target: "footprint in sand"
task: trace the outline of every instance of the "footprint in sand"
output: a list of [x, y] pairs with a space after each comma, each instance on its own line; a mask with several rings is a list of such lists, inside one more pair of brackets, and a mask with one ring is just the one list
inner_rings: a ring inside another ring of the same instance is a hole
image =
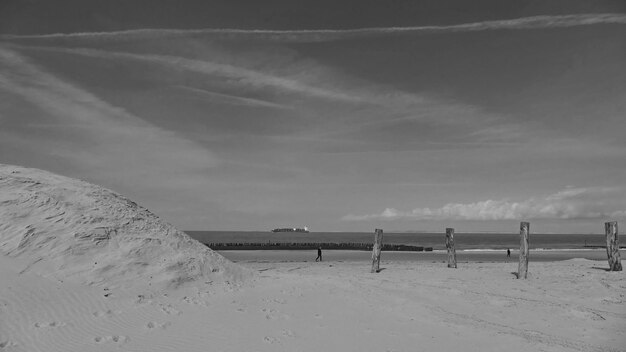
[[294, 337], [296, 336], [294, 332], [290, 330], [286, 329], [283, 329], [282, 331], [282, 335], [288, 337]]
[[112, 336], [94, 337], [94, 340], [97, 344], [112, 343], [122, 344], [127, 342], [131, 340], [128, 336], [120, 335], [114, 335]]
[[265, 336], [264, 338], [264, 342], [272, 344], [279, 343], [280, 341], [280, 340], [274, 337], [269, 336]]
[[115, 311], [109, 310], [105, 311], [97, 311], [92, 313], [92, 315], [99, 318], [104, 317], [111, 317], [115, 315], [121, 314], [122, 312], [118, 310]]
[[0, 351], [9, 351], [13, 349], [13, 347], [17, 347], [17, 344], [16, 344], [9, 340], [5, 341], [1, 341], [0, 344]]
[[246, 305], [241, 303], [236, 300], [233, 300], [231, 303], [231, 304], [236, 306], [236, 311], [240, 313], [244, 313], [247, 312]]
[[271, 320], [276, 319], [275, 313], [279, 312], [278, 311], [270, 308], [264, 308], [260, 310], [267, 315], [265, 317], [267, 320]]
[[33, 325], [37, 328], [55, 328], [65, 326], [66, 324], [61, 322], [53, 321], [51, 322], [38, 322]]
[[279, 304], [283, 305], [287, 303], [288, 302], [284, 299], [280, 298], [273, 298], [275, 299], [270, 298], [266, 298], [261, 300], [263, 303], [274, 304]]
[[180, 300], [188, 304], [207, 306], [209, 305], [205, 302], [199, 299], [194, 297], [185, 296]]
[[182, 313], [171, 305], [169, 304], [159, 304], [160, 309], [166, 314], [171, 315], [178, 315], [182, 314]]
[[146, 328], [150, 329], [151, 330], [157, 328], [161, 329], [165, 329], [169, 327], [171, 324], [171, 322], [167, 321], [163, 323], [160, 323], [151, 321], [146, 324]]
[[137, 298], [134, 303], [137, 305], [152, 304], [153, 300], [152, 301], [152, 296], [147, 297], [144, 295], [138, 295]]
[[304, 295], [302, 291], [298, 289], [294, 288], [289, 288], [291, 289], [284, 289], [280, 291], [281, 294], [290, 296], [299, 297], [304, 297]]

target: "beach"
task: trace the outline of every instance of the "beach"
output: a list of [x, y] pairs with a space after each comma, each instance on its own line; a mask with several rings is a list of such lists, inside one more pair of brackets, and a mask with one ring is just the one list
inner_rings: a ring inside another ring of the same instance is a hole
[[609, 272], [605, 249], [561, 250], [531, 250], [527, 279], [517, 279], [517, 250], [508, 259], [504, 250], [457, 250], [457, 268], [447, 268], [445, 251], [421, 252], [382, 252], [379, 272], [372, 272], [371, 251], [323, 250], [323, 261], [315, 262], [316, 250], [257, 250], [216, 252], [173, 227], [142, 206], [110, 190], [95, 185], [38, 170], [0, 165], [0, 289], [0, 352], [91, 352], [130, 351], [134, 352], [199, 351], [423, 351], [626, 351], [626, 275], [624, 271]]
[[449, 269], [444, 263], [393, 261], [384, 252], [380, 273], [370, 273], [370, 261], [279, 262], [271, 261], [246, 261], [239, 264], [256, 273], [250, 282], [226, 288], [212, 285], [150, 291], [139, 291], [122, 287], [93, 287], [44, 278], [29, 272], [21, 274], [23, 263], [0, 256], [0, 279], [4, 283], [0, 289], [0, 347], [2, 351], [208, 351], [457, 351], [624, 351], [626, 338], [626, 275], [622, 272], [607, 272], [606, 262], [581, 259], [550, 262], [530, 262], [528, 280], [516, 280], [517, 263], [459, 263], [458, 269]]
[[[243, 263], [264, 262], [307, 262], [314, 261], [317, 253], [315, 250], [230, 250], [218, 252], [231, 261]], [[579, 258], [597, 261], [606, 261], [606, 249], [584, 249], [576, 250], [570, 249], [568, 250], [530, 250], [530, 262], [541, 262], [560, 261]], [[505, 250], [465, 250], [456, 252], [457, 262], [461, 263], [498, 262], [518, 262], [518, 250], [511, 250], [511, 257], [507, 258]], [[429, 252], [382, 251], [381, 262], [391, 261], [396, 262], [447, 262], [447, 253], [444, 249]], [[323, 250], [323, 259], [328, 262], [349, 262], [360, 261], [365, 262], [371, 259], [372, 251], [332, 250]]]

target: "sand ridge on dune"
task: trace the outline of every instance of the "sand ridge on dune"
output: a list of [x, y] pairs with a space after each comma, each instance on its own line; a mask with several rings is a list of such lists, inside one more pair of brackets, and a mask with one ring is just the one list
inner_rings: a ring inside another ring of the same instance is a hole
[[250, 275], [248, 271], [231, 262], [172, 226], [136, 203], [108, 189], [82, 181], [35, 169], [0, 164], [0, 253], [25, 260], [28, 264], [23, 271], [30, 271], [60, 280], [67, 280], [92, 285], [127, 285], [131, 283], [154, 287], [177, 287], [188, 282], [231, 283], [239, 282]]

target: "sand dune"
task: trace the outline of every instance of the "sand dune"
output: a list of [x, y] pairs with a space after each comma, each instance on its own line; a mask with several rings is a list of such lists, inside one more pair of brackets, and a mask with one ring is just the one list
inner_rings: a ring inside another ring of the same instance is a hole
[[25, 260], [25, 265], [21, 272], [32, 272], [62, 281], [67, 280], [91, 285], [110, 286], [134, 284], [154, 286], [176, 286], [189, 282], [233, 282], [241, 279], [246, 275], [245, 271], [176, 229], [134, 202], [116, 193], [98, 186], [39, 170], [5, 165], [0, 166], [0, 253]]

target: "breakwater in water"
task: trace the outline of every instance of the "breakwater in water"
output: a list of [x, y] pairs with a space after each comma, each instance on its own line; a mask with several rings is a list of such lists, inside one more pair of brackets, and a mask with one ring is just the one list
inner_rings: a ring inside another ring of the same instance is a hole
[[[372, 251], [372, 243], [302, 243], [294, 242], [284, 243], [278, 242], [256, 243], [240, 243], [233, 242], [229, 243], [203, 243], [213, 250], [261, 250], [265, 249], [270, 250], [312, 250], [319, 248], [331, 250], [355, 250]], [[408, 245], [398, 244], [383, 244], [382, 251], [433, 251], [433, 247], [428, 247]]]
[[[373, 241], [373, 232], [322, 232], [300, 233], [272, 233], [268, 231], [185, 231], [193, 238], [205, 244], [222, 245], [225, 249], [234, 243], [239, 248], [252, 246], [256, 249], [280, 249], [275, 247], [294, 249], [310, 249], [312, 244], [315, 248], [322, 244], [336, 244], [335, 249], [363, 249], [362, 244], [371, 245]], [[594, 247], [602, 248], [606, 246], [604, 234], [540, 234], [530, 233], [530, 249], [578, 249]], [[458, 250], [480, 249], [497, 250], [520, 248], [519, 233], [467, 233], [457, 232], [455, 236], [455, 245]], [[445, 250], [445, 231], [439, 233], [404, 233], [384, 232], [383, 245], [401, 245], [426, 248], [431, 247], [435, 250]], [[336, 247], [340, 245], [351, 247]]]

